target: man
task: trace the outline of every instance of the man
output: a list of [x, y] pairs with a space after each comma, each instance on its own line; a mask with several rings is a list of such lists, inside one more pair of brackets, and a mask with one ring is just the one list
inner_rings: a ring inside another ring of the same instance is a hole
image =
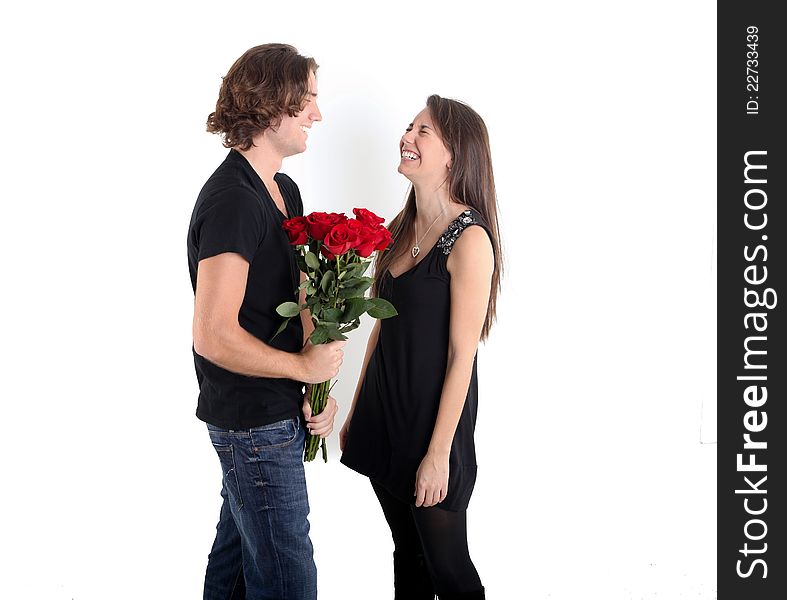
[[222, 505], [216, 538], [209, 557], [204, 590], [204, 599], [316, 599], [316, 573], [309, 536], [308, 502], [302, 455], [306, 426], [313, 434], [325, 437], [331, 432], [337, 408], [333, 398], [321, 414], [313, 417], [303, 394], [303, 384], [317, 383], [335, 377], [342, 361], [344, 341], [315, 346], [306, 342], [313, 326], [307, 316], [292, 320], [284, 331], [273, 337], [282, 319], [274, 310], [281, 302], [292, 299], [299, 282], [299, 271], [282, 225], [283, 219], [304, 214], [298, 186], [280, 170], [283, 158], [305, 151], [309, 128], [322, 118], [317, 104], [316, 63], [285, 44], [268, 44], [251, 48], [237, 60], [223, 80], [216, 109], [208, 118], [208, 131], [221, 135], [230, 153], [201, 190], [192, 215], [188, 236], [188, 262], [195, 298], [193, 329], [195, 366], [200, 389], [197, 416], [206, 423], [223, 469]]

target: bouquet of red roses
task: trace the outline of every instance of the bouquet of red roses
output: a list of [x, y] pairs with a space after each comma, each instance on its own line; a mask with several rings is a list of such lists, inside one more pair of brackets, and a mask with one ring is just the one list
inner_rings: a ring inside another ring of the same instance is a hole
[[[296, 258], [300, 270], [306, 274], [306, 279], [299, 287], [296, 294], [305, 289], [306, 303], [285, 302], [277, 307], [277, 313], [286, 318], [276, 333], [283, 331], [290, 319], [299, 315], [302, 310], [308, 309], [315, 328], [310, 337], [312, 344], [327, 343], [334, 340], [347, 340], [345, 333], [357, 328], [364, 312], [377, 319], [389, 318], [398, 314], [390, 302], [380, 298], [366, 298], [365, 293], [375, 280], [364, 275], [372, 261], [370, 257], [376, 251], [385, 251], [392, 242], [392, 234], [382, 225], [384, 219], [363, 208], [354, 208], [355, 219], [349, 218], [343, 213], [314, 212], [305, 217], [299, 216], [286, 220], [282, 225], [297, 253]], [[311, 386], [309, 400], [313, 414], [319, 414], [325, 407], [330, 389], [330, 380]], [[323, 459], [327, 462], [327, 449], [321, 437], [308, 434], [305, 442], [304, 461], [310, 461], [315, 458], [318, 446], [322, 446]]]

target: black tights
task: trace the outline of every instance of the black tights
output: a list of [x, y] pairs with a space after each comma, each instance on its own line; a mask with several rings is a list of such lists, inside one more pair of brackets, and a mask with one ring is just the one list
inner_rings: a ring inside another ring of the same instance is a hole
[[475, 567], [469, 555], [466, 531], [466, 512], [448, 511], [438, 507], [418, 508], [398, 499], [372, 480], [372, 486], [378, 498], [391, 531], [395, 548], [394, 559], [395, 599], [418, 600], [433, 600], [435, 592], [442, 598], [451, 598], [458, 594], [474, 594], [465, 597], [483, 598], [482, 585]]

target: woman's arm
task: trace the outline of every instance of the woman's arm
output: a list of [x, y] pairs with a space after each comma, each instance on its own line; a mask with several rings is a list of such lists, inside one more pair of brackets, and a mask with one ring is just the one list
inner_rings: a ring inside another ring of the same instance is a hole
[[364, 359], [356, 387], [351, 407], [339, 435], [340, 450], [343, 451], [356, 405], [360, 391], [370, 359], [376, 347], [380, 330], [380, 320], [376, 320], [368, 339], [366, 351]]
[[415, 490], [416, 506], [432, 506], [445, 499], [448, 490], [449, 456], [454, 436], [464, 405], [471, 377], [474, 359], [486, 316], [494, 266], [494, 256], [490, 239], [482, 227], [470, 227], [464, 231], [453, 247], [446, 266], [451, 276], [451, 304], [448, 357], [445, 377], [436, 421], [429, 447], [417, 473]]

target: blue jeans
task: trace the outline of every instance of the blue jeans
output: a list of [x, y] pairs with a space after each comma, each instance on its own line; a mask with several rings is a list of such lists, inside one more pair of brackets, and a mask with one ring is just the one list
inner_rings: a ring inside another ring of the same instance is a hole
[[305, 434], [298, 417], [246, 430], [225, 430], [208, 424], [209, 435], [220, 460], [223, 474], [221, 495], [223, 499], [215, 540], [209, 556], [204, 589], [204, 600], [316, 600], [316, 570], [309, 533], [309, 507], [302, 456]]

